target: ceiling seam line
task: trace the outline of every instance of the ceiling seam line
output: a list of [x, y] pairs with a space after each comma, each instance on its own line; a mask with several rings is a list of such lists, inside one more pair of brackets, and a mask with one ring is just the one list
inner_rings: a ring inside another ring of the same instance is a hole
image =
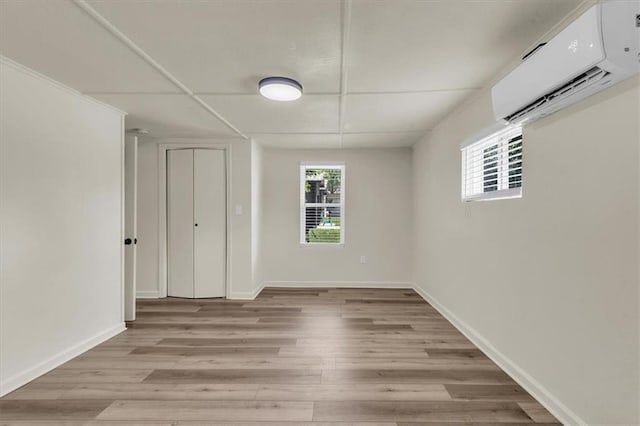
[[346, 107], [347, 76], [346, 57], [346, 51], [350, 29], [351, 11], [351, 0], [343, 0], [341, 17], [342, 15], [342, 29], [341, 52], [340, 84], [339, 121], [339, 136], [340, 148], [343, 148], [343, 135], [344, 119]]
[[[259, 135], [279, 135], [283, 134], [292, 135], [337, 135], [340, 133], [328, 131], [315, 132], [311, 131], [307, 132], [292, 131], [290, 132], [286, 131], [272, 132], [250, 131], [249, 130], [248, 134]], [[432, 128], [424, 128], [426, 129], [406, 130], [399, 130], [377, 131], [365, 131], [345, 132], [343, 133], [349, 135], [366, 134], [407, 134], [428, 132]]]
[[162, 75], [186, 94], [208, 112], [230, 129], [245, 140], [250, 140], [247, 136], [219, 113], [205, 102], [183, 83], [175, 77], [114, 25], [94, 9], [84, 0], [72, 0], [75, 4], [119, 40]]
[[436, 93], [451, 92], [477, 91], [483, 89], [478, 87], [463, 87], [461, 88], [455, 88], [433, 89], [420, 90], [388, 91], [366, 91], [350, 92], [349, 95], [384, 95], [423, 94]]
[[[437, 89], [415, 90], [393, 91], [361, 91], [345, 92], [345, 95], [350, 95], [354, 96], [361, 95], [391, 95], [414, 94], [422, 94], [446, 92], [473, 91], [483, 90], [479, 87], [464, 87], [460, 88], [451, 88]], [[143, 95], [182, 95], [185, 93], [177, 92], [160, 91], [152, 92], [118, 91], [88, 91], [83, 93], [90, 95], [118, 94]], [[192, 93], [196, 96], [256, 96], [256, 93], [240, 92], [209, 92], [197, 91]], [[341, 92], [305, 92], [304, 96], [341, 96]]]

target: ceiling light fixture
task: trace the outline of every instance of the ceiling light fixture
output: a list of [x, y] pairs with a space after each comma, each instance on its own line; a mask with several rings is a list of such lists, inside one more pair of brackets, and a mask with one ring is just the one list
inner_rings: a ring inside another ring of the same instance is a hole
[[126, 129], [126, 133], [130, 134], [139, 135], [148, 135], [149, 133], [150, 132], [146, 129], [142, 128], [129, 128], [131, 129]]
[[295, 80], [285, 77], [266, 77], [259, 81], [259, 91], [261, 95], [269, 99], [277, 101], [291, 101], [296, 100], [302, 96], [302, 85]]

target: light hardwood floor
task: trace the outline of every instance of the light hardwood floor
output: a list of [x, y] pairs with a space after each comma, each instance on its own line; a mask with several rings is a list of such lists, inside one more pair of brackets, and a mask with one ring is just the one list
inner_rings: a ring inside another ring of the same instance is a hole
[[323, 425], [414, 426], [438, 423], [473, 424], [518, 424], [522, 423], [557, 424], [557, 420], [483, 354], [413, 290], [391, 289], [291, 289], [267, 288], [254, 301], [196, 300], [175, 299], [141, 300], [138, 304], [138, 318], [128, 330], [43, 376], [0, 400], [0, 425], [18, 424], [49, 425], [109, 424], [200, 425]]

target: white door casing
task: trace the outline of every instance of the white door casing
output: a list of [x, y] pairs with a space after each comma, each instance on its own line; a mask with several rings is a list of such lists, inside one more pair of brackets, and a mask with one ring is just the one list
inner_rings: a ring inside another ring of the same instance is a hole
[[131, 321], [135, 320], [136, 308], [136, 254], [137, 232], [137, 163], [138, 141], [137, 136], [126, 136], [125, 141], [125, 151], [124, 156], [125, 178], [124, 210], [125, 220], [125, 247], [124, 252], [125, 262], [124, 273], [125, 277], [124, 288], [124, 320]]

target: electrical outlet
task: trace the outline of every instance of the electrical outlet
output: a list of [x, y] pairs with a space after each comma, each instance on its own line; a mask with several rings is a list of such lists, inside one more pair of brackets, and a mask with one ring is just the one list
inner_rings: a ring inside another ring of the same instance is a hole
[[360, 263], [362, 264], [366, 264], [367, 262], [367, 257], [365, 255], [361, 255], [363, 256], [360, 256]]

